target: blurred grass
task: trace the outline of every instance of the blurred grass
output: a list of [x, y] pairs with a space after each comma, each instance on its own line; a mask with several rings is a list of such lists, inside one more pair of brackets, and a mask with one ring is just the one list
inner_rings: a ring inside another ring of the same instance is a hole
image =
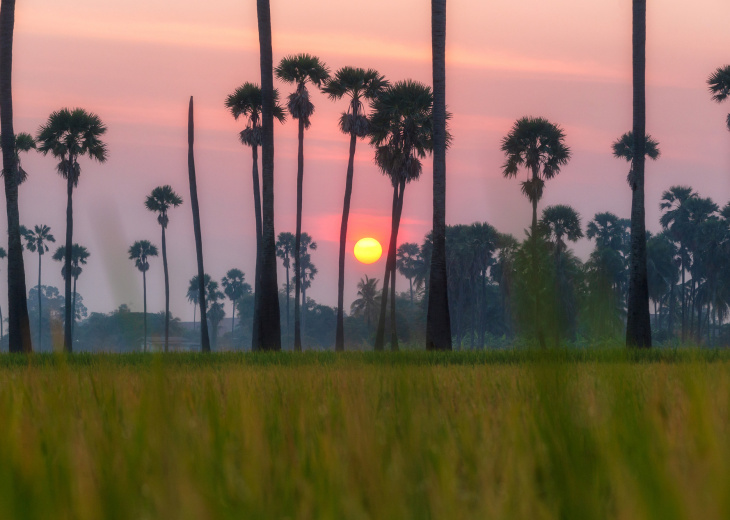
[[404, 352], [392, 354], [354, 353], [339, 356], [331, 353], [281, 354], [0, 356], [0, 510], [4, 518], [124, 519], [129, 518], [333, 518], [546, 518], [730, 518], [730, 355], [724, 350], [677, 349], [630, 353], [623, 349], [567, 350], [543, 352], [516, 350], [447, 353]]

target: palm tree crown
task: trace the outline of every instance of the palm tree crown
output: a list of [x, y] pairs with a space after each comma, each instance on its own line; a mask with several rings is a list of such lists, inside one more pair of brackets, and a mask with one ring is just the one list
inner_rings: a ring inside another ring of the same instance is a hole
[[105, 162], [107, 158], [107, 145], [100, 139], [107, 129], [97, 114], [90, 113], [80, 108], [71, 110], [64, 108], [51, 114], [46, 124], [40, 127], [36, 137], [38, 151], [45, 155], [49, 153], [60, 160], [56, 170], [66, 179], [71, 178], [73, 185], [77, 187], [80, 169], [76, 158], [85, 155], [101, 163]]
[[149, 266], [148, 257], [154, 257], [158, 256], [158, 251], [157, 247], [147, 240], [141, 240], [135, 242], [129, 249], [129, 259], [135, 261], [135, 265], [141, 273], [149, 270]]
[[26, 240], [26, 246], [30, 252], [37, 252], [41, 255], [49, 251], [48, 242], [55, 242], [55, 237], [50, 232], [50, 227], [46, 225], [35, 225], [34, 230], [30, 230], [21, 225], [21, 234]]
[[[86, 265], [90, 254], [87, 248], [75, 243], [72, 248], [71, 252], [72, 278], [78, 278], [83, 271], [80, 265]], [[66, 252], [66, 246], [59, 246], [52, 257], [53, 260], [58, 261], [64, 261]], [[66, 278], [65, 265], [62, 268], [62, 275], [64, 279]]]
[[368, 132], [368, 119], [363, 113], [363, 99], [370, 101], [374, 100], [390, 83], [374, 69], [365, 69], [346, 66], [339, 69], [332, 78], [326, 81], [321, 90], [333, 101], [338, 100], [345, 96], [350, 96], [350, 101], [347, 111], [342, 113], [339, 124], [341, 131], [346, 134], [354, 133], [359, 138], [365, 137]]
[[23, 132], [15, 134], [15, 151], [16, 165], [18, 174], [17, 181], [20, 184], [27, 180], [28, 174], [22, 167], [21, 162], [20, 152], [27, 152], [32, 149], [36, 149], [36, 144], [35, 140], [31, 134]]
[[[246, 82], [238, 88], [226, 98], [225, 104], [236, 121], [241, 117], [246, 118], [246, 128], [240, 132], [240, 139], [242, 143], [247, 146], [260, 146], [262, 137], [261, 130], [262, 94], [261, 89], [257, 84]], [[274, 105], [273, 116], [282, 123], [287, 119], [283, 109], [279, 104], [279, 92], [275, 88], [273, 92]]]
[[251, 293], [251, 286], [245, 282], [245, 274], [239, 269], [235, 268], [228, 271], [221, 281], [224, 291], [225, 296], [229, 298], [234, 303], [246, 294]]
[[558, 126], [541, 117], [525, 117], [516, 121], [509, 133], [502, 141], [501, 149], [508, 158], [503, 166], [503, 175], [509, 178], [516, 177], [520, 167], [524, 167], [532, 177], [522, 183], [522, 191], [532, 203], [541, 200], [544, 187], [544, 181], [551, 179], [560, 173], [561, 167], [567, 164], [571, 156], [570, 148], [565, 145], [565, 135], [563, 130]]
[[[730, 65], [718, 68], [715, 72], [712, 73], [708, 79], [708, 84], [713, 100], [719, 103], [725, 101], [730, 95]], [[730, 129], [730, 114], [727, 115], [727, 125], [729, 131]]]
[[146, 196], [145, 207], [150, 211], [158, 213], [158, 221], [163, 228], [167, 227], [169, 220], [167, 213], [171, 207], [177, 207], [181, 205], [183, 201], [181, 197], [175, 193], [171, 186], [165, 185], [154, 188], [150, 195]]
[[555, 205], [546, 207], [543, 211], [541, 222], [546, 227], [558, 250], [563, 251], [567, 247], [563, 240], [564, 236], [569, 241], [574, 242], [583, 237], [583, 233], [581, 227], [580, 216], [571, 206], [565, 205]]
[[314, 106], [309, 97], [309, 93], [306, 87], [307, 81], [319, 87], [329, 78], [329, 72], [326, 66], [318, 57], [307, 54], [299, 54], [284, 57], [274, 71], [277, 78], [288, 83], [294, 83], [297, 87], [296, 91], [288, 96], [287, 108], [294, 119], [302, 119], [306, 129], [310, 126], [310, 118], [314, 111]]
[[[617, 158], [622, 158], [631, 163], [631, 168], [627, 177], [627, 181], [632, 188], [635, 182], [633, 165], [634, 157], [634, 135], [632, 130], [623, 135], [612, 144], [613, 155]], [[661, 154], [659, 147], [659, 143], [649, 135], [647, 133], [645, 143], [645, 156], [653, 160], [657, 160]]]

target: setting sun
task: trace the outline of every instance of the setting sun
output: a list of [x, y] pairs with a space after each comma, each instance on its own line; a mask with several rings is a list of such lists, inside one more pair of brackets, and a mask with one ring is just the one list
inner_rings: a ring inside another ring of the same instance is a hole
[[382, 254], [382, 246], [375, 238], [363, 238], [356, 243], [354, 247], [354, 254], [357, 260], [365, 264], [371, 264], [379, 260]]

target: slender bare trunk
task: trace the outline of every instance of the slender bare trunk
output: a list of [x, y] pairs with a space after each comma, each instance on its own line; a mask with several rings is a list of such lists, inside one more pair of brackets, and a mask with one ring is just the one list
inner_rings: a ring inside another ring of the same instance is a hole
[[259, 317], [258, 348], [269, 350], [281, 350], [280, 312], [278, 296], [276, 242], [274, 219], [274, 169], [273, 86], [273, 65], [270, 8], [270, 0], [257, 0], [257, 6], [260, 52], [262, 100], [262, 244], [260, 284], [261, 290]]
[[144, 352], [147, 352], [148, 345], [147, 341], [148, 341], [147, 316], [147, 312], [146, 289], [146, 271], [143, 271], [143, 306], [144, 314], [143, 312], [144, 330]]
[[42, 256], [42, 251], [40, 246], [38, 249], [39, 255], [38, 278], [38, 310], [39, 314], [38, 321], [38, 351], [42, 351], [42, 309], [41, 286], [41, 278]]
[[385, 325], [388, 296], [388, 292], [390, 280], [390, 257], [393, 250], [393, 245], [395, 233], [396, 217], [398, 205], [398, 185], [394, 186], [392, 209], [392, 217], [391, 238], [389, 242], [389, 248], [386, 261], [385, 273], [383, 279], [383, 285], [381, 297], [381, 304], [375, 342], [373, 350], [380, 351], [384, 350]]
[[73, 201], [72, 197], [73, 191], [73, 160], [69, 158], [69, 170], [67, 173], [67, 218], [65, 256], [64, 260], [65, 278], [65, 318], [64, 341], [64, 350], [70, 353], [73, 349], [73, 323], [74, 319], [72, 305], [72, 266], [71, 262], [73, 239]]
[[197, 186], [194, 156], [194, 128], [193, 105], [193, 97], [191, 96], [189, 104], [188, 125], [188, 160], [189, 180], [194, 231], [196, 246], [196, 254], [198, 270], [198, 286], [201, 311], [201, 344], [203, 352], [210, 352], [211, 348], [207, 320], [207, 312], [205, 288], [201, 225], [198, 199], [197, 192]]
[[632, 187], [631, 234], [631, 250], [629, 264], [630, 271], [627, 312], [626, 343], [628, 347], [639, 348], [650, 348], [652, 344], [649, 306], [647, 266], [645, 217], [645, 192], [644, 188], [645, 166], [645, 116], [646, 94], [645, 90], [646, 46], [646, 0], [633, 0], [633, 150], [633, 168], [635, 181]]
[[12, 61], [15, 8], [15, 0], [2, 0], [0, 11], [0, 133], [2, 137], [3, 172], [5, 189], [8, 233], [8, 260], [9, 352], [32, 352], [32, 344], [27, 306], [24, 263], [21, 244], [17, 176], [17, 161], [15, 151], [15, 136], [13, 126], [12, 81]]
[[261, 270], [262, 234], [262, 219], [261, 196], [258, 167], [258, 146], [254, 143], [252, 147], [252, 151], [253, 165], [252, 169], [255, 213], [256, 237], [256, 260], [254, 290], [254, 305], [252, 335], [252, 350], [258, 350], [259, 343], [258, 338], [260, 315], [260, 308], [261, 288], [260, 284]]
[[391, 276], [391, 301], [390, 305], [391, 313], [391, 350], [395, 351], [399, 350], [396, 318], [396, 279], [397, 271], [396, 266], [397, 236], [402, 212], [405, 184], [405, 180], [401, 181], [400, 190], [398, 201], [397, 215], [394, 235], [390, 242], [393, 244], [392, 254], [389, 250], [389, 257]]
[[296, 222], [294, 259], [295, 263], [295, 332], [294, 345], [295, 351], [302, 351], [301, 334], [301, 311], [299, 301], [301, 290], [301, 229], [303, 198], [303, 149], [304, 127], [304, 119], [300, 117], [298, 128], [298, 157], [297, 180], [297, 199]]
[[[346, 244], [348, 223], [352, 190], [354, 171], [354, 160], [357, 138], [355, 133], [351, 131], [350, 140], [349, 155], [346, 179], [346, 184], [341, 225], [340, 236], [338, 283], [338, 300], [335, 351], [344, 351], [344, 288], [345, 268]], [[357, 107], [353, 106], [353, 117], [357, 117]]]
[[164, 351], [168, 353], [169, 341], [169, 276], [167, 259], [165, 227], [163, 224], [162, 229], [162, 237], [161, 241], [162, 245], [162, 250], [163, 264], [165, 288], [165, 332]]
[[446, 23], [446, 0], [432, 0], [432, 56], [434, 95], [433, 116], [434, 125], [433, 176], [433, 245], [428, 288], [428, 300], [426, 346], [427, 350], [451, 350], [452, 345], [447, 283], [446, 256], [446, 245], [445, 241], [446, 227], [445, 213], [446, 209], [446, 84], [445, 61]]

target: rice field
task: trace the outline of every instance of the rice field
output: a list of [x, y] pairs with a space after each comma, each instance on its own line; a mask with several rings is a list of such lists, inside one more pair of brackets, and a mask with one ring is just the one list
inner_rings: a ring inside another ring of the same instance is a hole
[[439, 354], [409, 352], [394, 354], [355, 353], [337, 356], [331, 353], [256, 355], [4, 356], [0, 358], [0, 509], [3, 518], [122, 519], [170, 518], [193, 519], [258, 518], [324, 519], [487, 518], [571, 519], [616, 518], [730, 518], [730, 354], [726, 351], [671, 350], [631, 353], [619, 350], [547, 352], [509, 351]]

